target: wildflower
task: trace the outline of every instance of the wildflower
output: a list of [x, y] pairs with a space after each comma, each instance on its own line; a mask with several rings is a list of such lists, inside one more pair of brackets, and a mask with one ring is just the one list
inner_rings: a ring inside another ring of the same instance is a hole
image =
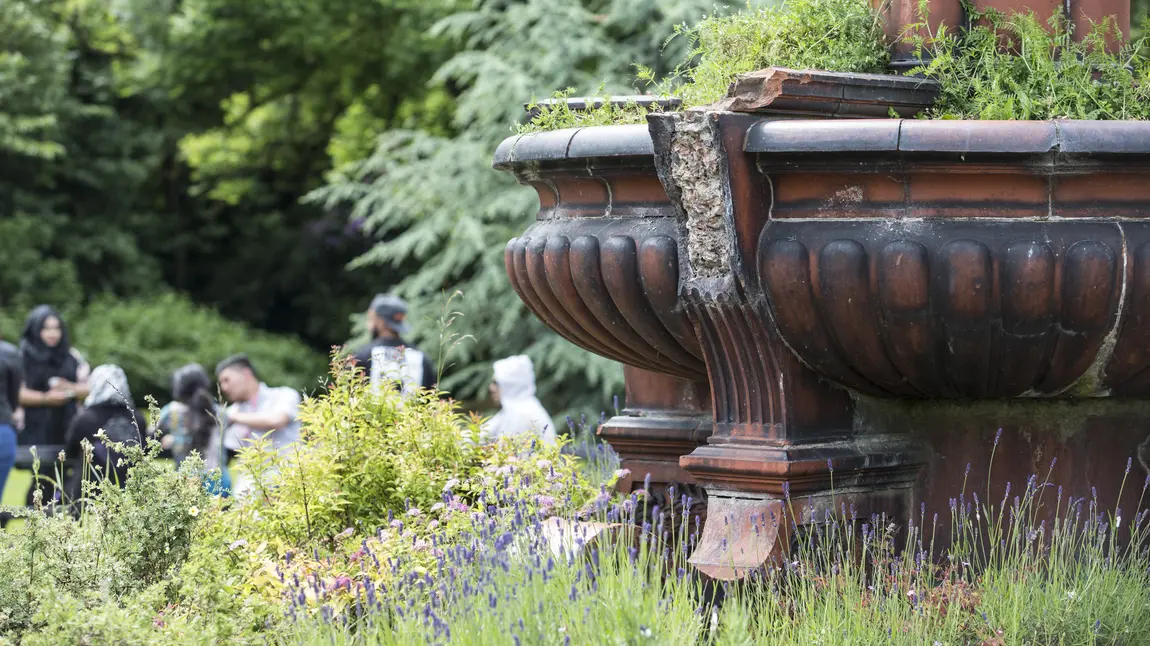
[[103, 428], [102, 428], [97, 431], [94, 437], [100, 440], [107, 440], [108, 436]]
[[438, 528], [440, 524], [438, 520], [434, 520], [430, 521], [427, 527], [428, 530], [434, 530]]
[[422, 515], [422, 512], [416, 507], [411, 507], [407, 512], [408, 515], [412, 517], [418, 517]]
[[536, 464], [539, 469], [545, 469], [550, 468], [552, 464], [550, 460], [542, 459], [538, 460]]
[[194, 516], [192, 517], [197, 517], [199, 513], [199, 510], [197, 506], [191, 506], [188, 511], [189, 515]]
[[388, 525], [393, 529], [398, 530], [402, 530], [403, 526], [403, 522], [397, 519], [393, 519]]

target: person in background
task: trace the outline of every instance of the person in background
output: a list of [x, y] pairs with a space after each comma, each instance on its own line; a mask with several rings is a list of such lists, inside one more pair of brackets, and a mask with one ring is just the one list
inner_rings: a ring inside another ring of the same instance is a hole
[[[65, 434], [79, 410], [79, 405], [88, 395], [87, 377], [89, 368], [83, 358], [71, 345], [67, 329], [60, 314], [51, 306], [41, 305], [33, 309], [26, 320], [20, 346], [25, 382], [18, 399], [23, 410], [23, 427], [18, 436], [18, 444], [26, 446], [62, 446], [65, 442]], [[28, 492], [27, 500], [30, 505], [38, 482], [33, 482]], [[40, 459], [50, 463], [51, 457], [41, 452]], [[49, 478], [50, 474], [41, 473], [41, 478]], [[45, 504], [50, 501], [45, 490]], [[40, 489], [46, 489], [41, 482]]]
[[353, 355], [355, 362], [367, 372], [371, 378], [373, 386], [377, 386], [384, 379], [395, 379], [401, 382], [404, 392], [410, 392], [417, 388], [431, 389], [436, 386], [437, 377], [434, 366], [428, 356], [416, 347], [407, 343], [402, 337], [410, 333], [410, 323], [406, 320], [408, 307], [405, 301], [397, 296], [388, 294], [377, 294], [371, 302], [367, 314], [367, 321], [372, 340], [355, 351]]
[[535, 376], [531, 359], [525, 355], [517, 355], [494, 362], [494, 379], [490, 387], [491, 396], [501, 410], [482, 427], [485, 440], [490, 441], [503, 437], [532, 433], [548, 444], [555, 444], [557, 436], [551, 417], [536, 397]]
[[[223, 444], [228, 462], [243, 446], [260, 437], [267, 438], [277, 450], [285, 451], [300, 438], [298, 415], [301, 397], [297, 391], [289, 387], [270, 387], [261, 382], [252, 364], [246, 355], [238, 354], [225, 359], [216, 366], [216, 375], [220, 389], [230, 405], [224, 412], [223, 417], [226, 427], [223, 433]], [[232, 473], [233, 495], [242, 495], [249, 483], [238, 474]]]
[[224, 467], [221, 428], [222, 413], [213, 396], [211, 379], [201, 365], [192, 363], [184, 366], [175, 371], [172, 376], [172, 392], [174, 400], [163, 407], [160, 412], [156, 427], [163, 433], [160, 446], [171, 451], [177, 466], [194, 450], [204, 459], [205, 473], [219, 468], [221, 472], [219, 481], [210, 481], [205, 483], [211, 493], [225, 495], [230, 487], [229, 475]]
[[84, 401], [85, 409], [74, 418], [66, 434], [65, 453], [73, 474], [67, 479], [66, 493], [70, 502], [79, 501], [82, 494], [83, 464], [82, 440], [87, 440], [92, 446], [91, 464], [100, 468], [99, 474], [89, 472], [89, 476], [108, 480], [122, 487], [126, 484], [128, 466], [121, 460], [122, 454], [109, 445], [116, 443], [127, 445], [142, 444], [147, 427], [145, 417], [135, 409], [125, 373], [119, 365], [105, 364], [95, 368], [89, 377], [90, 392]]
[[4, 490], [8, 476], [15, 463], [17, 445], [14, 415], [19, 406], [19, 396], [23, 381], [23, 368], [21, 355], [17, 347], [0, 339], [0, 495]]

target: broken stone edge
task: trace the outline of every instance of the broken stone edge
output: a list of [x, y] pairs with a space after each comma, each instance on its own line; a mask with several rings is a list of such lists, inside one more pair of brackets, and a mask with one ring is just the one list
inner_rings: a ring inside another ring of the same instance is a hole
[[932, 80], [878, 74], [840, 73], [817, 70], [800, 70], [772, 67], [738, 76], [728, 91], [727, 97], [706, 109], [714, 111], [725, 111], [772, 115], [781, 117], [880, 118], [888, 117], [892, 111], [899, 117], [912, 117], [930, 107], [941, 93], [941, 85]]

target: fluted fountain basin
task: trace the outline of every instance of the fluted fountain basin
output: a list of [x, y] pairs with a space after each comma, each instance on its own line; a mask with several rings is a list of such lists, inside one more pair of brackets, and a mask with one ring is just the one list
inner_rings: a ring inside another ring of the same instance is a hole
[[761, 121], [748, 130], [743, 150], [752, 156], [771, 200], [746, 209], [766, 210], [755, 248], [757, 275], [782, 338], [803, 362], [825, 377], [855, 392], [882, 397], [968, 399], [1027, 397], [1144, 397], [1150, 394], [1150, 182], [1145, 175], [1150, 158], [1150, 124], [1135, 122], [1019, 122], [888, 120]]
[[694, 494], [695, 504], [704, 499], [691, 477], [679, 468], [679, 459], [702, 444], [711, 433], [710, 398], [702, 353], [679, 297], [681, 263], [675, 210], [655, 171], [652, 142], [645, 125], [624, 125], [553, 131], [507, 138], [495, 153], [493, 167], [510, 173], [537, 192], [541, 206], [535, 223], [505, 246], [505, 266], [512, 286], [529, 309], [548, 326], [575, 345], [625, 364], [626, 407], [599, 430], [615, 449], [632, 475], [619, 484], [625, 492], [643, 482], [648, 473], [657, 486], [675, 485], [680, 494]]

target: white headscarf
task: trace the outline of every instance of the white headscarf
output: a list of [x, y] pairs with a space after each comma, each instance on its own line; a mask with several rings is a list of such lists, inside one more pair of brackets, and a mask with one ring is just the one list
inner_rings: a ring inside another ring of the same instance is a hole
[[105, 364], [96, 367], [91, 373], [88, 380], [90, 391], [84, 402], [86, 407], [107, 404], [132, 405], [132, 397], [124, 371], [118, 365], [110, 364]]
[[550, 416], [535, 396], [535, 377], [532, 362], [526, 355], [518, 355], [494, 362], [494, 380], [499, 389], [501, 410], [484, 425], [484, 436], [490, 440], [505, 436], [513, 436], [525, 433], [534, 433], [543, 441], [553, 445], [556, 441], [556, 431]]

